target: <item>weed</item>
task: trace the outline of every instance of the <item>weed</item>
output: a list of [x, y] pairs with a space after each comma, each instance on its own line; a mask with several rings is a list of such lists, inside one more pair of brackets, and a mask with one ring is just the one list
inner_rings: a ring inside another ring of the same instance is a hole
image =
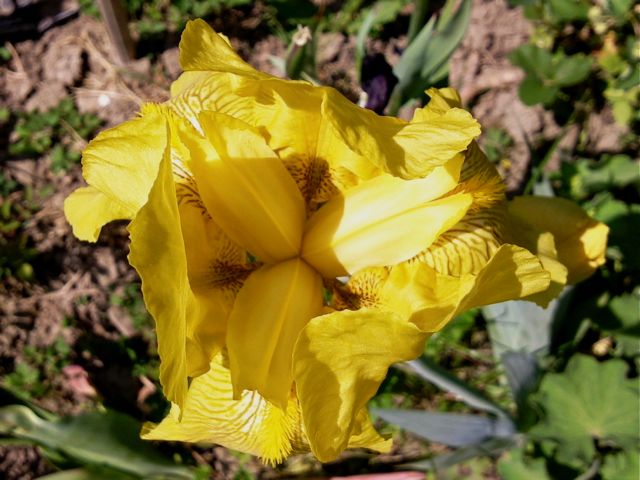
[[82, 114], [78, 112], [72, 99], [65, 98], [55, 107], [44, 113], [32, 112], [18, 112], [14, 129], [11, 135], [11, 143], [8, 150], [10, 155], [19, 156], [41, 155], [51, 150], [52, 168], [54, 172], [65, 171], [80, 160], [79, 146], [97, 130], [102, 122], [96, 116], [89, 114]]

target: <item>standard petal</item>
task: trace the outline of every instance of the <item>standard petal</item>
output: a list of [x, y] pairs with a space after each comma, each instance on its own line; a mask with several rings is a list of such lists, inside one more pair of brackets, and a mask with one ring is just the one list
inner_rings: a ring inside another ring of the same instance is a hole
[[420, 332], [416, 326], [399, 318], [393, 312], [363, 309], [358, 311], [341, 311], [315, 318], [302, 331], [296, 345], [294, 355], [294, 371], [296, 386], [302, 409], [305, 428], [312, 451], [321, 462], [332, 461], [346, 448], [358, 422], [357, 418], [384, 379], [390, 364], [415, 358], [421, 354], [427, 334]]
[[390, 273], [379, 294], [379, 302], [383, 307], [391, 308], [409, 318], [422, 330], [430, 332], [438, 331], [455, 315], [471, 308], [528, 296], [548, 289], [552, 277], [543, 267], [539, 259], [525, 249], [512, 245], [503, 245], [496, 252], [478, 274], [466, 274], [459, 276], [444, 275], [437, 272], [431, 267], [419, 261], [405, 262], [392, 268]]
[[345, 99], [336, 91], [327, 89], [326, 93], [330, 101], [323, 104], [322, 115], [330, 121], [335, 131], [351, 149], [377, 166], [394, 175], [409, 179], [422, 177], [426, 175], [434, 168], [443, 164], [465, 150], [474, 138], [480, 135], [480, 127], [476, 120], [465, 110], [454, 108], [440, 114], [416, 121], [406, 122], [396, 118], [379, 116], [371, 111], [360, 108]]
[[605, 225], [591, 218], [576, 204], [568, 200], [559, 198], [524, 196], [516, 198], [508, 203], [508, 211], [514, 223], [511, 233], [514, 242], [527, 248], [534, 252], [538, 251], [539, 238], [546, 233], [550, 233], [553, 237], [557, 254], [557, 260], [568, 268], [568, 283], [575, 283], [588, 277], [601, 265], [605, 262], [605, 253], [609, 228]]
[[238, 294], [230, 319], [227, 340], [234, 389], [237, 397], [244, 390], [256, 390], [271, 402], [284, 408], [291, 388], [293, 379], [291, 366], [293, 347], [300, 331], [313, 318], [321, 313], [323, 305], [322, 278], [300, 258], [270, 266], [264, 266], [251, 274]]
[[145, 424], [142, 434], [143, 439], [191, 442], [209, 442], [219, 444], [232, 449], [260, 456], [264, 461], [274, 464], [280, 462], [293, 452], [292, 442], [295, 438], [303, 436], [299, 408], [295, 398], [289, 398], [284, 409], [279, 408], [267, 401], [256, 392], [244, 392], [239, 399], [234, 399], [229, 370], [223, 366], [222, 358], [218, 355], [212, 362], [207, 373], [192, 380], [184, 405], [180, 410], [175, 404], [166, 418], [159, 425]]
[[388, 175], [383, 175], [363, 183], [324, 204], [307, 222], [302, 249], [302, 258], [327, 277], [341, 276], [347, 273], [352, 274], [364, 267], [392, 265], [411, 258], [427, 247], [443, 232], [457, 223], [464, 215], [471, 204], [471, 194], [458, 194], [436, 199], [455, 187], [457, 182], [462, 159], [458, 156], [442, 167], [437, 167], [428, 177], [412, 180], [404, 180]]
[[77, 188], [70, 196], [65, 199], [64, 206], [64, 212], [68, 222], [72, 225], [74, 235], [81, 240], [93, 242], [97, 241], [102, 226], [114, 220], [123, 219], [131, 219], [133, 216], [132, 211], [121, 204], [111, 201], [111, 199], [93, 186]]
[[295, 183], [280, 160], [267, 145], [264, 139], [249, 125], [226, 115], [203, 111], [199, 118], [207, 138], [200, 137], [195, 133], [181, 132], [181, 138], [189, 149], [191, 156], [189, 167], [193, 172], [200, 194], [209, 214], [232, 241], [263, 261], [271, 262], [284, 260], [296, 256], [299, 251], [306, 211], [303, 199]]
[[188, 21], [179, 43], [180, 57], [180, 64], [183, 70], [190, 71], [231, 72], [236, 74], [260, 78], [269, 76], [256, 70], [238, 56], [224, 37], [218, 34], [202, 19]]

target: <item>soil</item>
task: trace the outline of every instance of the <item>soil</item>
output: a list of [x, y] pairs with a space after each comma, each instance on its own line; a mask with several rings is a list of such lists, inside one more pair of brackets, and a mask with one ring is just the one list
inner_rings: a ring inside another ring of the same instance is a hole
[[[41, 208], [27, 221], [24, 230], [38, 254], [33, 263], [35, 277], [30, 283], [8, 278], [0, 282], [0, 378], [9, 374], [25, 357], [25, 347], [44, 351], [60, 339], [71, 349], [61, 374], [49, 381], [47, 394], [34, 400], [40, 405], [59, 414], [75, 413], [99, 402], [143, 419], [150, 417], [160, 393], [145, 374], [132, 375], [132, 360], [113, 345], [125, 345], [142, 355], [152, 355], [153, 344], [136, 325], [130, 309], [113, 302], [113, 297], [126, 297], [126, 288], [139, 280], [127, 262], [128, 240], [124, 224], [113, 224], [104, 229], [97, 244], [83, 243], [74, 238], [62, 212], [63, 199], [82, 183], [79, 165], [63, 174], [51, 172], [51, 158], [9, 158], [7, 151], [0, 151], [1, 175], [37, 192], [47, 189], [54, 192], [42, 199]], [[0, 105], [13, 110], [45, 111], [72, 95], [79, 112], [96, 114], [108, 128], [134, 116], [142, 103], [166, 101], [170, 84], [180, 73], [175, 41], [151, 60], [145, 56], [124, 67], [118, 67], [103, 24], [90, 16], [74, 16], [31, 39], [7, 43], [13, 59], [0, 67]], [[514, 140], [508, 168], [502, 169], [511, 192], [519, 190], [527, 174], [530, 143], [559, 134], [551, 116], [539, 108], [522, 105], [516, 91], [523, 74], [509, 63], [507, 53], [526, 41], [532, 29], [519, 8], [510, 8], [505, 0], [474, 0], [471, 24], [466, 37], [451, 61], [451, 83], [484, 127], [502, 127]], [[229, 36], [234, 47], [256, 67], [273, 74], [279, 74], [269, 57], [283, 56], [287, 47], [260, 22], [262, 7], [258, 4], [248, 10], [232, 10], [211, 21], [213, 27]], [[319, 38], [318, 75], [320, 82], [334, 86], [354, 101], [360, 97], [353, 62], [355, 39], [339, 33], [326, 33]], [[0, 447], [0, 476], [9, 480], [34, 478], [53, 470], [33, 447]], [[213, 465], [216, 478], [232, 478], [239, 468], [238, 460], [222, 448], [190, 450], [195, 462]], [[406, 37], [399, 36], [370, 42], [370, 50], [382, 52], [392, 63], [406, 43]], [[595, 148], [611, 148], [619, 131], [612, 131], [606, 117], [593, 127], [598, 133]], [[388, 458], [411, 458], [421, 449], [417, 442], [403, 442]], [[251, 461], [244, 467], [263, 477], [283, 475]], [[293, 472], [302, 463], [307, 472], [319, 471], [319, 466], [305, 456], [289, 464]], [[8, 139], [0, 139], [0, 149], [5, 148]]]

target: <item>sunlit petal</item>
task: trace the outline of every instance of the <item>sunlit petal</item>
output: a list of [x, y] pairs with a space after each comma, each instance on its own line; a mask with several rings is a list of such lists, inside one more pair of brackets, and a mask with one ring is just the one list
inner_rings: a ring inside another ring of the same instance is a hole
[[377, 390], [391, 364], [415, 358], [421, 353], [427, 334], [420, 332], [414, 324], [402, 320], [392, 312], [364, 309], [358, 311], [341, 311], [315, 318], [303, 330], [296, 345], [294, 368], [297, 391], [301, 403], [305, 428], [313, 453], [323, 462], [334, 460], [347, 446], [357, 424], [356, 418]]
[[552, 234], [557, 252], [557, 260], [568, 268], [568, 283], [575, 283], [591, 275], [597, 267], [605, 263], [605, 252], [609, 228], [604, 224], [592, 219], [577, 205], [569, 200], [558, 198], [525, 196], [516, 198], [508, 204], [509, 213], [514, 223], [511, 233], [515, 242], [534, 252], [538, 251], [538, 237], [547, 233]]
[[123, 219], [131, 219], [134, 215], [133, 211], [120, 203], [114, 202], [103, 193], [93, 186], [77, 188], [70, 196], [65, 199], [64, 206], [64, 212], [68, 222], [72, 225], [74, 235], [81, 240], [93, 242], [97, 241], [102, 227], [106, 224], [114, 220]]
[[292, 453], [292, 439], [302, 435], [300, 414], [298, 405], [294, 398], [289, 398], [284, 409], [279, 408], [267, 401], [256, 392], [244, 392], [239, 399], [234, 399], [229, 370], [223, 366], [222, 359], [219, 355], [213, 360], [207, 373], [194, 379], [191, 383], [184, 406], [181, 410], [175, 404], [165, 419], [158, 425], [146, 424], [141, 435], [144, 439], [192, 442], [210, 442], [259, 456], [268, 463], [278, 463]]
[[454, 195], [435, 200], [456, 185], [462, 160], [457, 156], [444, 166], [436, 168], [428, 177], [408, 181], [387, 175], [382, 175], [360, 185], [331, 200], [315, 213], [307, 223], [302, 249], [302, 257], [325, 276], [332, 277], [355, 272], [364, 267], [392, 265], [412, 257], [430, 245], [438, 235], [452, 226], [462, 218], [471, 204], [471, 195], [465, 194]]
[[311, 319], [322, 312], [322, 281], [319, 275], [299, 258], [271, 266], [264, 266], [250, 275], [237, 296], [230, 319], [227, 341], [234, 388], [237, 396], [244, 390], [256, 390], [272, 402], [282, 407], [286, 404], [293, 380], [291, 368], [293, 347], [300, 331]]
[[265, 140], [251, 127], [245, 123], [228, 116], [211, 112], [205, 112], [200, 115], [200, 122], [206, 134], [206, 139], [195, 133], [180, 132], [183, 142], [188, 146], [191, 156], [189, 165], [193, 172], [203, 202], [215, 222], [232, 241], [263, 261], [273, 261], [284, 260], [296, 256], [299, 250], [305, 216], [305, 204], [295, 183], [280, 160], [266, 144]]
[[170, 153], [167, 147], [156, 179], [150, 192], [148, 201], [140, 210], [129, 226], [131, 241], [129, 261], [138, 272], [142, 280], [142, 290], [147, 308], [155, 320], [158, 340], [158, 352], [161, 360], [160, 371], [160, 380], [167, 398], [181, 406], [185, 401], [187, 389], [187, 364], [186, 353], [188, 309], [192, 306], [194, 301], [187, 274], [187, 263], [170, 160]]

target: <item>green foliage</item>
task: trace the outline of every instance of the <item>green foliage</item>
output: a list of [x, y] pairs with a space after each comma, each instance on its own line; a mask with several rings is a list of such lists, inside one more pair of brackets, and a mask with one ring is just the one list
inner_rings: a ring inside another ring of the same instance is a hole
[[498, 465], [498, 473], [503, 480], [550, 480], [546, 468], [544, 459], [526, 459], [522, 449], [513, 449], [502, 456]]
[[15, 181], [0, 173], [0, 280], [10, 277], [16, 277], [23, 281], [31, 281], [35, 275], [31, 263], [38, 253], [30, 244], [30, 239], [23, 228], [33, 215], [40, 207], [40, 203], [48, 192], [36, 192], [30, 187], [23, 188]]
[[10, 436], [42, 447], [46, 456], [59, 465], [67, 467], [80, 465], [84, 466], [88, 474], [76, 471], [65, 478], [90, 478], [141, 479], [159, 478], [168, 479], [196, 479], [194, 471], [185, 467], [179, 466], [163, 456], [148, 443], [139, 438], [140, 424], [129, 416], [113, 411], [84, 413], [77, 416], [49, 419], [43, 418], [25, 405], [8, 405], [0, 408], [0, 438]]
[[5, 376], [3, 384], [13, 390], [21, 392], [28, 398], [39, 398], [44, 396], [53, 386], [52, 382], [61, 375], [62, 368], [70, 364], [71, 348], [63, 338], [59, 336], [52, 345], [39, 349], [29, 346], [24, 347], [22, 354], [22, 359], [17, 361], [14, 370]]
[[71, 98], [64, 98], [59, 105], [44, 113], [34, 112], [19, 112], [12, 135], [13, 140], [8, 150], [11, 155], [20, 156], [41, 155], [51, 150], [52, 168], [55, 172], [66, 170], [80, 161], [80, 153], [74, 145], [78, 139], [88, 139], [97, 129], [102, 122], [95, 116], [90, 114], [80, 114]]
[[143, 39], [156, 36], [168, 32], [177, 32], [182, 30], [189, 19], [205, 17], [214, 13], [219, 13], [224, 9], [250, 4], [250, 0], [181, 0], [170, 2], [162, 0], [125, 0], [125, 5], [136, 30]]
[[509, 57], [512, 63], [522, 68], [527, 74], [520, 86], [519, 91], [520, 97], [525, 104], [532, 105], [539, 103], [550, 105], [556, 98], [561, 88], [571, 86], [579, 83], [586, 79], [590, 72], [592, 63], [591, 59], [582, 54], [567, 56], [561, 51], [552, 54], [546, 50], [531, 44], [525, 44], [512, 52]]
[[[631, 0], [614, 0], [594, 3], [587, 0], [512, 0], [511, 4], [524, 4], [526, 16], [534, 22], [535, 30], [529, 44], [524, 45], [511, 53], [510, 60], [524, 70], [526, 74], [519, 91], [522, 101], [530, 105], [541, 103], [547, 108], [555, 110], [566, 108], [573, 96], [580, 95], [589, 111], [606, 100], [611, 104], [614, 116], [618, 123], [631, 126], [640, 119], [640, 56], [638, 52], [640, 42], [637, 38], [638, 13]], [[601, 84], [596, 78], [605, 82], [604, 89]]]
[[462, 2], [460, 6], [454, 13], [453, 8], [456, 2], [448, 0], [439, 19], [433, 16], [421, 30], [413, 41], [403, 53], [398, 63], [394, 66], [393, 71], [399, 81], [395, 88], [390, 101], [390, 109], [392, 114], [397, 112], [398, 107], [413, 98], [420, 98], [423, 94], [426, 87], [436, 85], [447, 77], [449, 60], [453, 52], [462, 40], [469, 24], [471, 12], [471, 1], [467, 0]]
[[615, 155], [605, 155], [598, 161], [586, 158], [580, 158], [573, 162], [562, 163], [560, 172], [555, 177], [563, 194], [579, 201], [583, 201], [599, 192], [608, 191], [619, 191], [627, 187], [640, 188], [640, 163], [627, 155], [619, 154]]
[[513, 140], [509, 133], [502, 129], [497, 127], [489, 127], [485, 131], [481, 141], [483, 150], [490, 161], [495, 164], [498, 164], [503, 161], [507, 161], [508, 154], [508, 150], [513, 144]]
[[576, 468], [585, 468], [592, 464], [598, 450], [610, 449], [617, 450], [624, 449], [629, 452], [636, 450], [640, 445], [640, 421], [638, 407], [640, 399], [639, 380], [626, 378], [628, 368], [625, 362], [616, 359], [598, 363], [594, 358], [582, 355], [576, 355], [571, 360], [563, 373], [546, 375], [534, 400], [543, 410], [543, 420], [531, 430], [530, 434], [533, 439], [538, 441], [549, 440], [553, 441], [553, 453], [558, 462]]

